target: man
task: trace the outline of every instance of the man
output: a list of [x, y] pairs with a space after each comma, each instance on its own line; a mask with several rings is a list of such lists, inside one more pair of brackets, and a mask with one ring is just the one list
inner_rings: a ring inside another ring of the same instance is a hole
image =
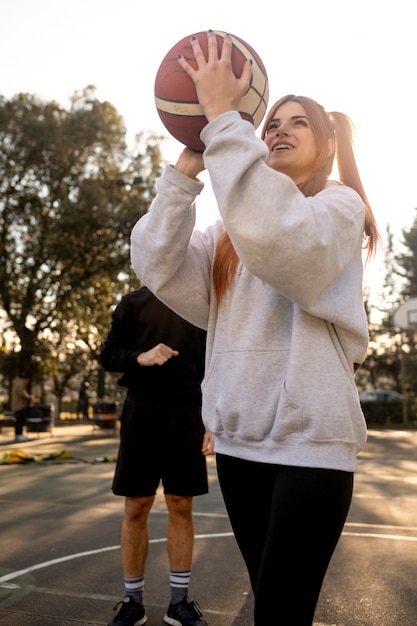
[[23, 433], [23, 427], [28, 416], [30, 404], [33, 402], [33, 396], [28, 392], [27, 388], [30, 381], [30, 372], [24, 371], [15, 377], [12, 383], [11, 400], [11, 409], [13, 412], [15, 419], [15, 442], [24, 442], [29, 440]]
[[191, 572], [194, 532], [192, 509], [193, 496], [208, 493], [207, 469], [204, 454], [212, 453], [212, 446], [201, 419], [201, 382], [203, 377], [206, 333], [182, 319], [160, 302], [145, 286], [124, 296], [113, 313], [111, 328], [101, 353], [101, 361], [105, 370], [124, 373], [117, 383], [128, 388], [121, 415], [120, 445], [113, 484], [113, 494], [125, 497], [125, 508], [121, 531], [121, 554], [126, 598], [113, 609], [121, 608], [108, 626], [141, 626], [147, 622], [143, 601], [145, 566], [149, 543], [148, 532], [148, 516], [153, 504], [157, 488], [162, 480], [169, 517], [167, 549], [170, 567], [171, 600], [163, 622], [176, 626], [208, 626], [197, 604], [187, 596]]

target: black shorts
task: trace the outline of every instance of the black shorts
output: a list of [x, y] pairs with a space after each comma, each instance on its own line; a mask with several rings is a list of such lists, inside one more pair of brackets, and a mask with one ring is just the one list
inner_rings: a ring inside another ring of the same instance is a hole
[[120, 444], [113, 485], [113, 491], [115, 495], [134, 497], [147, 497], [155, 494], [161, 480], [165, 494], [185, 496], [201, 495], [208, 492], [208, 484], [206, 459], [201, 450], [205, 430], [202, 422], [200, 405], [150, 405], [132, 396], [126, 396], [121, 415]]

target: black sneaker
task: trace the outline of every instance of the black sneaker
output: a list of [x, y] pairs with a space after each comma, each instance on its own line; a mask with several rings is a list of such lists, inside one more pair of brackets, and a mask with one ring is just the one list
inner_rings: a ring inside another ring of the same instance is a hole
[[123, 600], [116, 604], [113, 609], [115, 611], [119, 606], [121, 607], [117, 615], [109, 622], [108, 626], [143, 626], [147, 621], [147, 617], [143, 605], [137, 602], [130, 596], [126, 596]]
[[208, 626], [207, 622], [202, 619], [203, 615], [198, 604], [194, 601], [187, 597], [184, 597], [182, 601], [178, 603], [169, 605], [166, 615], [164, 617], [164, 622], [173, 626]]

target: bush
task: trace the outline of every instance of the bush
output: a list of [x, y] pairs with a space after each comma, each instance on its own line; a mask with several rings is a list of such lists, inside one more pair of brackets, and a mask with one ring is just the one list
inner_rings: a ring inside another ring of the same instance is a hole
[[[376, 400], [372, 401], [362, 401], [361, 406], [368, 424], [382, 425], [399, 424], [403, 423], [403, 403], [401, 400], [381, 401]], [[411, 399], [408, 404], [408, 421], [414, 423], [417, 418], [416, 407], [416, 403], [415, 399]]]

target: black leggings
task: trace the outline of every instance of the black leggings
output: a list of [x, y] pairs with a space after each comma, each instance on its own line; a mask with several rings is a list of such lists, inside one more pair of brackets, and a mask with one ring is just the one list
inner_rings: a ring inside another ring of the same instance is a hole
[[327, 568], [342, 531], [349, 509], [353, 487], [353, 473], [333, 470], [276, 465], [252, 462], [217, 454], [217, 466], [220, 485], [235, 537], [246, 564], [255, 598], [255, 626], [311, 626], [320, 591]]

